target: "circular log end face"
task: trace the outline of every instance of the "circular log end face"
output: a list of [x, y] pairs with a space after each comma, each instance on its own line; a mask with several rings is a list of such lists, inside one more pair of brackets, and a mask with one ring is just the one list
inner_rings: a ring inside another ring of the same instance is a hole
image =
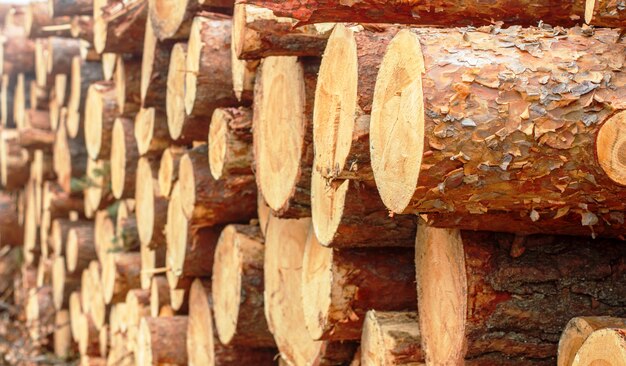
[[334, 277], [341, 274], [333, 274], [332, 262], [333, 260], [333, 249], [322, 246], [318, 241], [312, 230], [307, 237], [302, 269], [302, 292], [304, 315], [304, 320], [310, 336], [314, 339], [319, 339], [326, 334], [332, 333], [332, 325], [329, 321], [332, 303], [332, 294]]
[[141, 245], [140, 250], [141, 262], [141, 266], [142, 270], [140, 274], [140, 284], [142, 289], [148, 289], [150, 288], [153, 275], [150, 271], [156, 268], [156, 255], [155, 251], [151, 249], [146, 245]]
[[597, 366], [616, 366], [626, 364], [626, 329], [622, 328], [608, 328], [598, 330], [592, 333], [583, 344], [573, 361], [572, 366], [584, 366], [588, 365]]
[[596, 143], [596, 151], [599, 163], [603, 170], [611, 180], [621, 185], [626, 185], [626, 111], [621, 111], [610, 118], [602, 125], [598, 133]]
[[143, 318], [140, 323], [137, 338], [136, 350], [135, 355], [136, 365], [146, 366], [153, 365], [152, 352], [152, 346], [151, 335], [149, 327], [147, 318]]
[[179, 182], [177, 182], [173, 188], [168, 207], [166, 235], [167, 248], [166, 255], [166, 266], [168, 267], [167, 276], [168, 283], [172, 289], [176, 288], [179, 278], [182, 274], [188, 237], [188, 223], [181, 206], [180, 191]]
[[215, 317], [215, 325], [221, 343], [227, 345], [236, 334], [241, 298], [241, 287], [243, 274], [241, 253], [238, 240], [236, 240], [236, 229], [232, 224], [223, 229], [218, 242], [215, 253], [215, 257], [212, 275], [212, 288]]
[[331, 181], [322, 176], [321, 172], [314, 170], [312, 174], [311, 183], [311, 197], [316, 198], [311, 200], [312, 220], [315, 232], [320, 243], [324, 245], [331, 245], [343, 216], [343, 212], [346, 195], [350, 184], [350, 180], [338, 181]]
[[82, 80], [81, 75], [81, 56], [74, 56], [71, 65], [70, 96], [68, 100], [68, 109], [74, 111], [78, 111], [80, 106], [81, 92], [81, 84]]
[[62, 308], [63, 304], [65, 285], [66, 274], [65, 269], [65, 259], [63, 256], [59, 256], [54, 259], [52, 270], [53, 301], [55, 309], [59, 310]]
[[139, 161], [137, 167], [136, 181], [135, 198], [135, 214], [137, 223], [139, 239], [143, 247], [150, 243], [153, 234], [154, 220], [154, 191], [152, 175], [152, 168], [148, 158], [142, 157]]
[[586, 339], [594, 330], [586, 320], [584, 317], [577, 317], [570, 320], [566, 326], [561, 336], [558, 347], [558, 357], [557, 366], [571, 366], [576, 355], [576, 354]]
[[112, 253], [108, 253], [104, 256], [104, 260], [102, 262], [102, 290], [105, 303], [110, 303], [113, 297], [115, 287], [116, 275], [116, 254]]
[[185, 62], [184, 100], [186, 114], [192, 114], [195, 101], [197, 88], [197, 75], [199, 71], [200, 63], [200, 58], [202, 53], [203, 43], [201, 31], [204, 26], [204, 24], [209, 21], [201, 17], [196, 17], [193, 21], [188, 42], [187, 55]]
[[97, 159], [100, 152], [102, 133], [102, 129], [104, 108], [102, 96], [96, 84], [92, 84], [88, 89], [86, 103], [85, 120], [85, 143], [88, 154], [92, 159]]
[[101, 58], [102, 68], [104, 79], [105, 80], [110, 80], [112, 79], [116, 64], [117, 57], [117, 53], [113, 53], [107, 52], [108, 53], [103, 53]]
[[398, 33], [390, 43], [382, 62], [377, 78], [372, 107], [370, 126], [370, 146], [372, 167], [379, 192], [384, 203], [391, 210], [398, 213], [402, 212], [410, 202], [417, 184], [424, 150], [424, 104], [422, 96], [422, 82], [421, 75], [424, 69], [424, 62], [419, 39], [407, 29]]
[[208, 156], [210, 170], [213, 177], [217, 181], [222, 175], [227, 148], [227, 134], [228, 124], [231, 117], [224, 109], [218, 108], [213, 113], [211, 123], [209, 129], [209, 134], [208, 139], [209, 143]]
[[186, 8], [189, 0], [149, 0], [149, 16], [151, 20], [155, 34], [161, 40], [169, 38], [176, 34], [185, 17]]
[[141, 154], [146, 154], [149, 150], [150, 146], [153, 136], [154, 124], [155, 112], [154, 108], [141, 108], [135, 117], [134, 132], [135, 137], [137, 145], [138, 152]]
[[194, 167], [192, 160], [188, 154], [185, 154], [180, 160], [178, 178], [179, 176], [180, 198], [180, 202], [182, 210], [186, 217], [191, 217], [196, 203], [196, 189], [197, 189], [195, 180]]
[[67, 75], [63, 74], [56, 74], [54, 81], [54, 94], [57, 101], [58, 105], [65, 105], [66, 94], [67, 90]]
[[241, 55], [245, 41], [247, 27], [246, 29], [246, 9], [250, 5], [239, 3], [234, 5], [232, 22], [233, 22], [231, 38], [231, 42], [233, 58], [238, 60], [239, 55]]
[[189, 317], [187, 333], [187, 347], [189, 366], [214, 365], [214, 335], [212, 315], [207, 293], [205, 288], [201, 280], [197, 279], [192, 284], [190, 291], [189, 304], [190, 302], [189, 313]]
[[384, 337], [382, 329], [379, 324], [374, 310], [372, 310], [367, 312], [363, 327], [361, 342], [361, 361], [363, 366], [369, 366], [386, 365], [384, 358], [386, 346], [384, 343]]
[[100, 54], [105, 50], [107, 39], [107, 24], [101, 16], [97, 16], [99, 17], [94, 18], [93, 25], [93, 43], [95, 51]]
[[595, 7], [596, 1], [598, 0], [586, 0], [585, 3], [585, 10], [584, 17], [585, 23], [590, 24], [592, 23], [593, 15]]
[[175, 140], [181, 137], [185, 116], [185, 74], [186, 44], [182, 43], [177, 43], [173, 48], [170, 55], [170, 60], [167, 79], [166, 104], [167, 122], [170, 136]]
[[[111, 189], [114, 196], [119, 199], [121, 198], [124, 192], [124, 188], [126, 168], [126, 146], [125, 141], [124, 120], [121, 118], [117, 118], [113, 126], [111, 148], [110, 162], [111, 172]], [[131, 169], [135, 168], [129, 167]], [[146, 177], [143, 178], [147, 180]]]
[[75, 229], [73, 228], [68, 231], [66, 243], [66, 261], [68, 272], [72, 273], [76, 270], [77, 264], [78, 250], [79, 250], [77, 233]]
[[140, 83], [140, 94], [142, 105], [144, 101], [151, 81], [154, 62], [155, 50], [157, 46], [157, 40], [154, 34], [150, 18], [149, 16], [146, 23], [143, 47]]
[[120, 114], [124, 112], [124, 106], [126, 98], [126, 79], [124, 61], [122, 57], [117, 58], [114, 75], [115, 95], [118, 107], [118, 110]]
[[276, 211], [283, 209], [294, 191], [296, 182], [300, 174], [300, 161], [304, 144], [303, 137], [305, 135], [304, 104], [305, 103], [303, 69], [296, 57], [269, 57], [264, 60], [262, 70], [262, 79], [265, 86], [262, 91], [259, 104], [258, 115], [255, 119], [254, 137], [257, 178], [261, 192], [269, 206]]

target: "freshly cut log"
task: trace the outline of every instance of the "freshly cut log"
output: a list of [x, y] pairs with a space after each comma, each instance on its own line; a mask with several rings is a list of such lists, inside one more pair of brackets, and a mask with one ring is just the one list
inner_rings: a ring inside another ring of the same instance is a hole
[[[254, 4], [271, 9], [278, 16], [291, 17], [301, 22], [299, 24], [338, 22], [379, 23], [397, 23], [436, 26], [472, 26], [491, 25], [494, 20], [513, 25], [535, 25], [540, 21], [557, 26], [572, 26], [582, 23], [584, 17], [587, 22], [598, 27], [623, 25], [626, 14], [615, 4], [606, 0], [593, 0], [579, 1], [565, 0], [549, 4], [535, 1], [521, 0], [502, 2], [493, 2], [488, 4], [478, 1], [437, 1], [429, 4], [403, 3], [392, 3], [381, 0], [370, 0], [351, 5], [335, 0], [313, 1], [302, 1], [284, 0], [269, 2], [258, 0], [246, 0], [245, 3]], [[597, 9], [590, 18], [585, 15], [588, 8]]]
[[600, 365], [615, 366], [626, 364], [626, 328], [608, 328], [595, 331], [590, 335], [578, 351], [574, 360], [572, 366]]
[[[183, 138], [194, 140], [205, 140], [208, 132], [207, 118], [211, 118], [214, 110], [219, 107], [234, 107], [240, 104], [233, 91], [231, 65], [230, 40], [232, 22], [231, 17], [213, 13], [204, 13], [194, 18], [189, 39], [185, 67], [184, 97], [185, 113], [183, 119], [171, 121], [174, 127], [169, 129], [179, 133]], [[172, 134], [175, 139], [179, 137], [176, 133]]]
[[135, 193], [136, 174], [137, 163], [140, 156], [134, 135], [134, 120], [123, 117], [118, 117], [115, 121], [112, 132], [110, 163], [111, 175], [111, 190], [115, 198], [120, 199], [134, 197]]
[[165, 242], [163, 245], [155, 249], [150, 248], [148, 245], [140, 244], [141, 269], [140, 280], [142, 289], [150, 289], [152, 278], [158, 273], [164, 273], [168, 270], [165, 266], [166, 248]]
[[[13, 92], [14, 90], [14, 86], [16, 79], [7, 74], [2, 74], [2, 81], [0, 93], [0, 110], [1, 114], [0, 119], [0, 124], [4, 127], [15, 128], [13, 116], [14, 96]], [[0, 46], [0, 51], [2, 48]]]
[[134, 124], [134, 134], [138, 150], [141, 155], [156, 156], [160, 156], [172, 143], [167, 124], [167, 117], [161, 110], [153, 107], [142, 108], [136, 113]]
[[22, 189], [29, 179], [30, 173], [30, 168], [29, 155], [27, 150], [21, 148], [18, 141], [18, 134], [17, 130], [11, 129], [5, 129], [0, 132], [0, 181], [5, 191], [13, 191]]
[[52, 221], [50, 231], [50, 237], [52, 252], [55, 256], [66, 256], [67, 252], [66, 249], [68, 245], [68, 235], [70, 230], [75, 227], [94, 227], [91, 223], [85, 220], [75, 221], [65, 218], [57, 218]]
[[186, 349], [188, 318], [187, 316], [175, 316], [171, 317], [145, 317], [141, 319], [137, 341], [137, 348], [135, 354], [136, 365], [152, 365], [163, 364], [186, 365], [188, 360]]
[[99, 351], [102, 356], [105, 357], [107, 356], [109, 349], [109, 326], [106, 324], [100, 329], [99, 334], [99, 347], [100, 347]]
[[36, 220], [36, 204], [35, 191], [33, 182], [29, 182], [25, 187], [25, 195], [26, 204], [24, 216], [24, 240], [23, 247], [25, 264], [35, 264], [41, 255], [40, 246], [38, 242], [39, 237], [37, 233], [38, 226]]
[[366, 314], [363, 327], [363, 333], [361, 339], [361, 365], [366, 366], [418, 365], [423, 365], [424, 355], [421, 346], [421, 340], [417, 312], [390, 312], [370, 310]]
[[269, 221], [271, 214], [270, 209], [267, 205], [263, 198], [260, 192], [257, 196], [257, 213], [260, 229], [265, 238], [267, 225]]
[[20, 246], [23, 244], [24, 234], [24, 227], [19, 223], [18, 218], [17, 202], [14, 198], [4, 192], [0, 197], [0, 244], [3, 245]]
[[24, 30], [27, 36], [31, 38], [43, 38], [51, 36], [66, 37], [70, 37], [70, 30], [69, 26], [70, 18], [61, 16], [57, 17], [53, 17], [49, 10], [47, 2], [43, 1], [36, 1], [28, 4], [25, 8]]
[[89, 86], [95, 82], [103, 79], [102, 67], [100, 63], [95, 61], [84, 61], [79, 57], [73, 57], [72, 62], [70, 93], [68, 101], [68, 110], [73, 112], [78, 118], [72, 119], [68, 119], [67, 126], [68, 135], [73, 138], [79, 135], [83, 129], [83, 123], [81, 119], [84, 115], [84, 111], [86, 107], [86, 102]]
[[87, 46], [84, 41], [72, 38], [50, 37], [48, 39], [48, 49], [46, 63], [46, 72], [50, 75], [64, 74], [69, 75], [72, 71], [72, 63], [74, 57], [80, 57], [82, 53], [86, 50]]
[[13, 121], [18, 129], [25, 127], [25, 116], [29, 101], [26, 96], [30, 94], [30, 91], [26, 89], [30, 88], [30, 79], [23, 73], [19, 73], [16, 78], [16, 82], [13, 94]]
[[54, 170], [57, 176], [57, 180], [63, 191], [69, 194], [80, 191], [83, 187], [77, 187], [76, 182], [84, 177], [87, 171], [88, 158], [84, 140], [77, 138], [72, 139], [68, 137], [64, 123], [60, 124], [57, 130], [53, 152], [54, 160]]
[[234, 48], [234, 43], [231, 41], [231, 69], [233, 90], [237, 99], [244, 105], [251, 105], [253, 101], [254, 86], [257, 69], [261, 61], [262, 60], [241, 60], [237, 58]]
[[[617, 41], [618, 31], [603, 28], [589, 38], [581, 28], [571, 28], [557, 39], [551, 32], [536, 28], [511, 27], [496, 34], [477, 32], [402, 30], [390, 43], [380, 68], [373, 100], [370, 128], [370, 148], [373, 171], [381, 198], [390, 210], [397, 213], [438, 212], [454, 212], [457, 216], [492, 211], [525, 211], [531, 208], [534, 215], [569, 209], [586, 214], [591, 222], [625, 208], [620, 177], [602, 170], [601, 146], [595, 144], [603, 128], [624, 119], [615, 110], [625, 109], [626, 77], [613, 69], [616, 62], [620, 63], [625, 49], [623, 43], [608, 47]], [[527, 45], [530, 36], [542, 45], [550, 44], [550, 52], [543, 52], [541, 45], [523, 51], [516, 47], [501, 48], [501, 44]], [[561, 79], [563, 62], [573, 62], [572, 79]], [[472, 48], [472, 66], [462, 55]], [[545, 97], [534, 98], [534, 90], [545, 90]], [[535, 71], [539, 58], [542, 71]], [[551, 224], [546, 220], [543, 225], [549, 230]], [[407, 123], [394, 124], [399, 118]]]
[[136, 349], [136, 344], [140, 322], [142, 318], [150, 316], [150, 290], [134, 289], [128, 292], [126, 298], [125, 302], [127, 306], [128, 315], [127, 318], [127, 337], [128, 337], [131, 349]]
[[159, 40], [171, 39], [182, 40], [188, 38], [194, 16], [204, 10], [222, 13], [232, 13], [232, 9], [234, 4], [234, 0], [206, 0], [202, 1], [188, 0], [179, 1], [173, 0], [149, 0], [149, 15], [155, 35]]
[[[92, 16], [75, 16], [71, 18], [71, 25], [70, 32], [72, 37], [84, 40], [88, 42], [93, 46], [94, 40], [94, 22]], [[96, 51], [93, 48], [89, 50]]]
[[88, 209], [91, 209], [92, 211], [104, 209], [111, 205], [115, 200], [111, 190], [111, 172], [109, 160], [95, 160], [89, 159], [87, 163], [87, 170], [85, 176], [84, 188], [83, 192], [85, 199], [85, 212], [87, 213]]
[[112, 131], [115, 120], [119, 113], [119, 108], [116, 97], [115, 86], [112, 82], [100, 81], [90, 85], [88, 89], [86, 102], [85, 125], [85, 142], [89, 156], [93, 159], [108, 158], [110, 154]]
[[309, 335], [306, 328], [302, 297], [302, 267], [306, 241], [311, 225], [311, 220], [307, 218], [295, 220], [281, 219], [271, 216], [268, 225], [265, 238], [264, 273], [264, 302], [265, 314], [270, 331], [273, 335], [281, 357], [291, 364], [302, 365], [316, 359], [319, 364], [342, 364], [351, 361], [357, 346], [351, 342], [321, 341], [314, 341]]
[[588, 337], [598, 330], [609, 328], [626, 328], [626, 319], [603, 316], [595, 317], [575, 317], [568, 322], [560, 338], [558, 349], [558, 366], [571, 366], [574, 362], [577, 353]]
[[15, 75], [22, 72], [33, 72], [35, 65], [35, 45], [33, 41], [27, 38], [23, 28], [18, 26], [5, 26], [3, 30], [4, 41], [0, 49], [0, 72], [4, 75], [12, 74]]
[[70, 228], [67, 234], [66, 256], [67, 268], [70, 273], [80, 273], [88, 267], [92, 261], [97, 259], [97, 256], [94, 243], [94, 230], [93, 225], [85, 224], [80, 225], [76, 225]]
[[[110, 52], [106, 52], [101, 54], [101, 64], [104, 80], [109, 81], [113, 78], [113, 76], [118, 56], [117, 53]], [[124, 56], [119, 56], [122, 57]]]
[[53, 93], [53, 97], [56, 101], [58, 106], [63, 106], [67, 104], [66, 98], [69, 94], [70, 85], [67, 80], [69, 75], [63, 74], [57, 74], [53, 76], [55, 77], [49, 76], [53, 79], [52, 84]]
[[160, 194], [158, 182], [158, 161], [150, 159], [146, 157], [141, 157], [136, 167], [135, 198], [136, 205], [135, 210], [139, 238], [142, 246], [146, 246], [152, 249], [157, 249], [165, 246], [166, 242], [164, 232], [167, 220], [167, 214], [168, 200]]
[[94, 40], [93, 44], [95, 49], [98, 53], [112, 52], [122, 54], [140, 54], [142, 50], [142, 46], [144, 33], [148, 11], [147, 9], [148, 3], [146, 0], [129, 0], [125, 1], [98, 2], [104, 6], [98, 7], [94, 1], [94, 11], [93, 15], [94, 23]]
[[187, 153], [187, 149], [184, 147], [172, 145], [163, 152], [160, 163], [158, 179], [158, 185], [161, 195], [165, 197], [169, 197], [174, 184], [178, 179], [180, 159]]
[[37, 276], [36, 283], [37, 287], [40, 287], [48, 285], [52, 285], [52, 270], [54, 259], [48, 258], [42, 256], [38, 262], [37, 267]]
[[626, 254], [624, 246], [618, 241], [552, 236], [521, 236], [434, 228], [420, 225], [416, 240], [416, 273], [419, 310], [420, 332], [427, 363], [451, 364], [493, 353], [554, 363], [560, 333], [570, 319], [576, 316], [592, 316], [603, 315], [623, 317], [626, 312], [624, 308], [626, 274], [621, 272], [611, 263]]
[[245, 222], [256, 216], [256, 205], [257, 193], [253, 175], [236, 175], [224, 176], [216, 181], [211, 174], [208, 159], [208, 145], [202, 144], [189, 151], [181, 158], [179, 169], [180, 203], [184, 214], [192, 228], [197, 228], [235, 222]]
[[185, 121], [185, 65], [187, 52], [187, 43], [180, 43], [174, 45], [170, 53], [170, 59], [168, 65], [168, 71], [166, 85], [166, 113], [169, 133], [173, 140], [176, 140], [182, 143], [188, 143], [192, 141], [186, 141], [182, 138], [185, 122], [189, 124], [193, 121]]
[[25, 312], [26, 316], [26, 325], [30, 336], [32, 340], [45, 343], [48, 337], [53, 334], [55, 315], [55, 310], [52, 299], [52, 290], [50, 286], [45, 286], [37, 288], [31, 288], [29, 291]]
[[79, 316], [78, 333], [79, 335], [78, 339], [79, 351], [81, 355], [99, 356], [99, 332], [95, 325], [94, 321], [89, 313], [84, 313]]
[[115, 86], [115, 91], [117, 100], [118, 108], [120, 114], [129, 117], [133, 116], [141, 109], [141, 97], [140, 93], [141, 73], [141, 63], [139, 59], [118, 57], [113, 78]]
[[[276, 215], [286, 218], [297, 218], [311, 216], [310, 179], [314, 155], [313, 146], [312, 124], [314, 96], [319, 64], [317, 59], [300, 60], [294, 56], [284, 57], [269, 57], [264, 60], [256, 79], [253, 120], [255, 168], [257, 185], [265, 200]], [[276, 166], [275, 161], [283, 163]]]
[[44, 87], [39, 86], [35, 80], [31, 80], [29, 89], [30, 91], [30, 103], [31, 109], [48, 110], [50, 94], [48, 89]]
[[[45, 150], [48, 154], [52, 152], [55, 140], [56, 133], [50, 130], [42, 129], [34, 127], [25, 127], [19, 130], [18, 135], [19, 144], [25, 149], [32, 151], [35, 150]], [[47, 111], [41, 111], [29, 110], [27, 115], [31, 116], [26, 119], [27, 123], [33, 118], [44, 118], [49, 121]]]
[[298, 21], [292, 18], [275, 16], [271, 10], [264, 7], [242, 3], [234, 6], [232, 40], [236, 57], [248, 60], [265, 58], [271, 56], [321, 56], [324, 51], [329, 34], [328, 30], [320, 30], [314, 25], [299, 26]]
[[80, 277], [81, 272], [76, 272], [73, 274], [66, 273], [66, 262], [64, 256], [59, 256], [54, 259], [52, 267], [52, 290], [54, 308], [58, 311], [68, 308], [71, 293], [80, 289], [81, 275]]
[[70, 16], [85, 15], [93, 15], [93, 1], [89, 0], [48, 0], [48, 6], [50, 17]]
[[69, 359], [73, 348], [70, 326], [70, 318], [68, 310], [58, 310], [55, 314], [54, 333], [53, 337], [54, 341], [53, 347], [55, 356], [63, 360]]
[[[213, 310], [215, 314], [215, 329], [221, 343], [225, 345], [252, 347], [276, 347], [272, 334], [268, 330], [263, 308], [263, 271], [264, 249], [262, 234], [258, 226], [244, 225], [228, 225], [222, 231], [215, 252], [212, 275], [212, 284]], [[193, 308], [193, 284], [190, 313]]]
[[[79, 334], [79, 317], [82, 313], [81, 300], [81, 296], [80, 292], [76, 291], [70, 295], [69, 308], [69, 316], [70, 320], [71, 330], [72, 339], [77, 343]], [[81, 285], [84, 285], [82, 278], [81, 274]]]
[[42, 210], [50, 212], [50, 218], [52, 219], [68, 217], [71, 212], [77, 212], [81, 217], [84, 205], [82, 196], [79, 194], [73, 195], [69, 194], [55, 181], [47, 181], [43, 183], [42, 196]]
[[252, 112], [249, 108], [216, 108], [212, 116], [209, 131], [209, 147], [208, 158], [211, 174], [215, 180], [226, 179], [230, 176], [237, 175], [252, 175], [253, 154], [252, 147]]
[[138, 252], [129, 252], [125, 253], [112, 253], [106, 256], [103, 265], [102, 277], [103, 293], [104, 299], [107, 304], [120, 302], [124, 301], [128, 291], [134, 288], [140, 288], [140, 279], [139, 277], [141, 268], [140, 255]]
[[171, 52], [175, 42], [171, 40], [159, 41], [154, 32], [150, 17], [148, 17], [145, 29], [142, 57], [140, 94], [143, 108], [153, 107], [162, 109], [165, 104], [167, 94], [162, 92], [167, 86], [167, 77]]
[[169, 286], [166, 277], [161, 275], [157, 275], [152, 278], [150, 288], [150, 316], [154, 317], [158, 317], [161, 309], [163, 306], [167, 306], [170, 304], [169, 291]]
[[187, 350], [190, 366], [211, 365], [274, 365], [275, 349], [269, 348], [249, 348], [237, 346], [223, 345], [218, 338], [213, 319], [213, 306], [211, 296], [211, 288], [209, 280], [204, 282], [200, 279], [195, 279], [191, 287], [190, 298], [189, 320], [187, 331]]
[[315, 109], [313, 115], [313, 131], [315, 151], [311, 181], [311, 201], [313, 224], [317, 237], [323, 245], [334, 247], [401, 246], [413, 247], [417, 222], [413, 216], [398, 216], [391, 218], [376, 189], [370, 164], [369, 139], [369, 119], [376, 76], [385, 48], [397, 31], [393, 28], [380, 32], [368, 31], [355, 27], [350, 29], [338, 23], [333, 31], [321, 63], [315, 94]]
[[367, 310], [394, 311], [416, 310], [416, 293], [412, 279], [415, 275], [414, 248], [377, 248], [335, 249], [321, 246], [312, 230], [308, 236], [304, 252], [302, 268], [302, 299], [305, 323], [310, 336], [314, 339], [343, 340], [357, 340], [361, 338], [363, 324]]
[[110, 214], [108, 210], [100, 210], [95, 213], [94, 218], [94, 244], [99, 261], [103, 263], [108, 251], [112, 247], [115, 240], [115, 225], [113, 221], [114, 210]]
[[130, 251], [134, 252], [138, 250], [140, 246], [137, 223], [134, 213], [134, 210], [129, 207], [128, 203], [131, 199], [124, 201], [119, 201], [116, 218], [115, 233], [115, 244], [119, 250], [126, 252]]

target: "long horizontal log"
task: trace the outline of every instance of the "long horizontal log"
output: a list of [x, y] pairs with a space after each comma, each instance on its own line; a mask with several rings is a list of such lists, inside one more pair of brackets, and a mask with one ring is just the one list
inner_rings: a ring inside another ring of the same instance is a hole
[[8, 74], [16, 75], [21, 72], [30, 72], [34, 70], [35, 62], [35, 45], [33, 41], [27, 38], [23, 28], [18, 26], [8, 26], [3, 29], [4, 42], [0, 48], [0, 70], [3, 75]]
[[583, 23], [583, 19], [590, 24], [600, 27], [604, 26], [613, 27], [623, 25], [626, 20], [626, 11], [613, 2], [605, 0], [565, 0], [550, 4], [533, 0], [498, 1], [487, 4], [479, 1], [436, 1], [426, 4], [408, 2], [399, 3], [380, 0], [369, 0], [353, 4], [343, 3], [337, 0], [305, 1], [282, 0], [270, 2], [258, 0], [245, 0], [246, 3], [259, 5], [273, 10], [276, 15], [294, 18], [304, 23], [347, 22], [370, 23], [398, 23], [422, 25], [459, 26], [474, 25], [472, 26], [491, 25], [495, 20], [514, 25], [535, 25], [540, 21], [553, 25], [570, 26]]
[[66, 37], [70, 37], [70, 28], [69, 26], [70, 18], [65, 16], [53, 17], [49, 10], [47, 2], [38, 1], [29, 3], [25, 9], [24, 29], [27, 35], [31, 38], [43, 38], [51, 36]]
[[[393, 212], [454, 212], [460, 215], [493, 211], [523, 211], [529, 208], [540, 214], [571, 208], [591, 215], [624, 209], [622, 177], [606, 167], [607, 163], [621, 165], [619, 158], [611, 159], [602, 154], [620, 147], [621, 136], [613, 134], [601, 146], [594, 143], [606, 131], [624, 123], [624, 105], [622, 96], [626, 91], [626, 79], [614, 67], [622, 57], [625, 45], [617, 42], [618, 32], [610, 29], [599, 30], [588, 38], [580, 28], [572, 28], [557, 39], [549, 32], [536, 28], [509, 28], [499, 33], [443, 31], [402, 30], [391, 42], [380, 69], [374, 94], [370, 127], [370, 147], [373, 171], [383, 203]], [[572, 79], [562, 79], [562, 62], [573, 62]], [[500, 47], [507, 42], [524, 48], [530, 37], [539, 40], [537, 45], [523, 51], [516, 47]], [[471, 48], [476, 63], [467, 61], [462, 54]], [[391, 127], [396, 118], [403, 118], [408, 122]], [[400, 83], [394, 75], [409, 75]]]
[[48, 75], [66, 74], [70, 74], [72, 70], [72, 61], [74, 57], [80, 57], [87, 47], [83, 41], [72, 38], [50, 37], [48, 39], [48, 46], [46, 62], [46, 71]]

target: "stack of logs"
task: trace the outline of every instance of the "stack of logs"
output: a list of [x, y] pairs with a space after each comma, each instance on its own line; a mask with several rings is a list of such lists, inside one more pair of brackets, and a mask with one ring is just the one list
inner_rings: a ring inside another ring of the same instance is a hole
[[2, 21], [0, 113], [0, 244], [23, 248], [23, 264], [15, 283], [15, 302], [23, 308], [31, 338], [63, 359], [80, 358], [80, 365], [462, 365], [626, 365], [626, 70], [626, 7], [622, 1], [586, 0], [449, 1], [423, 5], [414, 2], [309, 0], [260, 1], [206, 0], [51, 0], [0, 8]]

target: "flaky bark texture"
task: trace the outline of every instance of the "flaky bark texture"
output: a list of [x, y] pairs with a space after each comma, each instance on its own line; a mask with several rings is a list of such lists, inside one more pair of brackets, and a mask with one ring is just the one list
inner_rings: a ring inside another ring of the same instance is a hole
[[95, 18], [94, 29], [94, 47], [98, 53], [108, 52], [134, 54], [140, 54], [143, 47], [143, 40], [148, 12], [148, 0], [120, 0], [110, 2], [101, 9], [101, 17]]
[[93, 0], [48, 0], [50, 16], [54, 17], [65, 16], [90, 15], [94, 14], [93, 13]]
[[[304, 23], [345, 22], [374, 23], [398, 23], [441, 26], [490, 25], [494, 20], [503, 22], [507, 24], [534, 25], [540, 20], [553, 25], [571, 26], [582, 23], [585, 15], [585, 0], [565, 0], [550, 4], [532, 0], [496, 1], [488, 4], [478, 1], [436, 1], [426, 4], [415, 2], [389, 2], [382, 0], [371, 0], [355, 3], [347, 3], [337, 0], [309, 1], [280, 0], [271, 2], [259, 0], [246, 0], [247, 3], [266, 7], [273, 10], [276, 15], [294, 18]], [[591, 25], [602, 26], [615, 26], [615, 16], [602, 12], [591, 20]], [[622, 18], [624, 10], [614, 8]], [[596, 3], [607, 3], [608, 1], [597, 0]]]
[[19, 246], [23, 244], [24, 230], [18, 219], [18, 213], [16, 200], [7, 194], [0, 195], [0, 243], [3, 245]]
[[[581, 28], [564, 29], [557, 39], [553, 32], [537, 28], [511, 28], [506, 30], [481, 32], [403, 30], [391, 42], [379, 72], [372, 110], [370, 140], [372, 164], [378, 189], [387, 207], [395, 212], [454, 212], [460, 215], [484, 213], [490, 211], [537, 211], [533, 215], [568, 209], [586, 215], [590, 224], [615, 211], [624, 211], [623, 187], [604, 172], [594, 153], [596, 137], [605, 121], [609, 121], [617, 110], [625, 109], [626, 74], [615, 70], [623, 68], [625, 43], [617, 43], [617, 31], [601, 28], [588, 37]], [[406, 118], [407, 123], [392, 127], [395, 117]], [[412, 75], [400, 84], [396, 75]], [[472, 62], [465, 59], [466, 52], [472, 52]]]
[[85, 47], [80, 40], [72, 38], [50, 37], [48, 39], [48, 54], [46, 62], [46, 70], [49, 75], [65, 74], [67, 75], [71, 73], [72, 69], [72, 61], [74, 57], [80, 57], [82, 49]]
[[63, 189], [59, 183], [53, 181], [44, 182], [44, 186], [42, 196], [43, 201], [41, 209], [49, 211], [51, 220], [63, 217], [68, 217], [71, 211], [78, 212], [81, 217], [82, 216], [84, 206], [81, 192], [77, 192], [77, 195], [72, 195], [65, 191]]
[[[416, 262], [420, 329], [427, 362], [446, 364], [460, 362], [465, 357], [471, 360], [491, 353], [554, 362], [560, 333], [573, 316], [593, 316], [597, 315], [624, 316], [625, 248], [620, 242], [567, 237], [542, 236], [516, 237], [512, 235], [428, 228], [419, 229], [416, 241]], [[436, 330], [445, 328], [450, 331], [444, 334]]]
[[184, 316], [176, 316], [172, 317], [162, 317], [158, 318], [148, 317], [142, 318], [138, 338], [138, 351], [136, 354], [137, 365], [168, 364], [172, 364], [183, 365], [187, 364], [187, 359], [186, 344], [188, 317]]
[[51, 36], [66, 37], [70, 37], [70, 31], [69, 26], [70, 18], [61, 16], [57, 17], [54, 17], [50, 14], [47, 2], [33, 2], [28, 4], [25, 10], [25, 18], [24, 27], [26, 34], [31, 38], [43, 38]]
[[361, 341], [361, 365], [366, 366], [422, 365], [424, 360], [424, 356], [421, 347], [421, 340], [417, 312], [384, 312], [372, 310], [366, 314]]

